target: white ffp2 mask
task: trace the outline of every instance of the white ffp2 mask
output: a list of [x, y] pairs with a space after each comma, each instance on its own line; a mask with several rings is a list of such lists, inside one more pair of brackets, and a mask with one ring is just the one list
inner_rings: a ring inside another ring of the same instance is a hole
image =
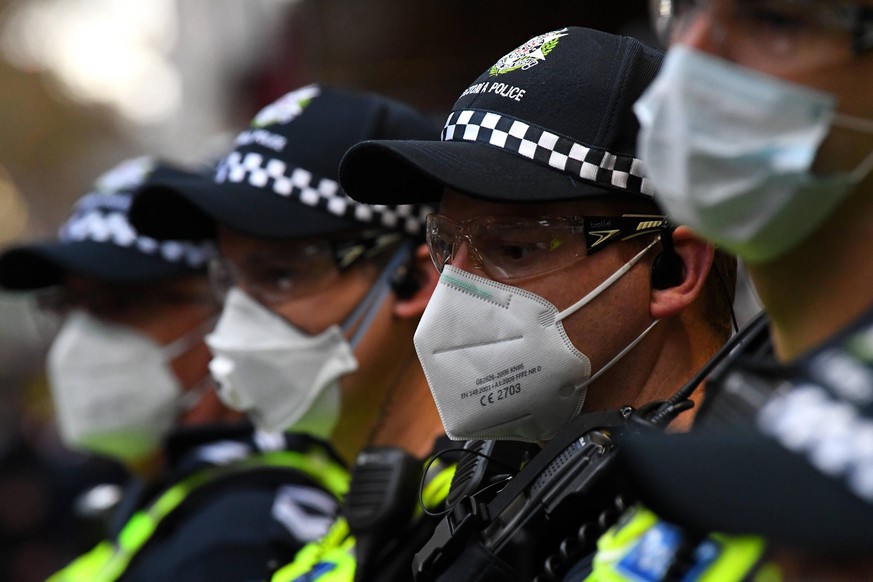
[[167, 363], [202, 339], [203, 330], [198, 328], [166, 346], [162, 346], [148, 337], [131, 328], [102, 321], [83, 311], [74, 311], [66, 319], [48, 354], [47, 369], [62, 440], [69, 447], [101, 454], [123, 462], [138, 460], [158, 449], [163, 439], [176, 422], [185, 402], [179, 382]]
[[339, 378], [358, 369], [357, 361], [339, 326], [334, 325], [317, 335], [305, 334], [237, 288], [232, 288], [228, 294], [222, 314], [214, 332], [205, 339], [214, 356], [209, 365], [221, 399], [228, 407], [247, 413], [254, 424], [261, 430], [276, 432], [291, 428], [325, 438], [332, 432], [339, 413]]
[[641, 126], [638, 149], [659, 201], [673, 222], [684, 225], [751, 263], [762, 263], [784, 254], [812, 233], [823, 222], [853, 188], [873, 167], [873, 152], [852, 172], [817, 177], [810, 171], [819, 147], [832, 125], [873, 134], [873, 122], [835, 114], [833, 96], [752, 71], [680, 45], [670, 49], [660, 74], [636, 103], [635, 110]]
[[[230, 289], [216, 330], [205, 339], [214, 356], [210, 364], [210, 370], [216, 382], [220, 399], [229, 407], [246, 413], [257, 428], [269, 432], [292, 430], [326, 438], [332, 433], [340, 414], [340, 378], [359, 369], [353, 349], [368, 331], [390, 290], [389, 278], [409, 256], [409, 244], [403, 244], [396, 251], [361, 302], [342, 324], [329, 327], [320, 334], [308, 335], [237, 288]], [[357, 326], [350, 340], [345, 340], [344, 331]]]
[[454, 440], [481, 439], [501, 439], [533, 442], [549, 440], [582, 409], [588, 385], [634, 347], [654, 326], [656, 321], [592, 377], [590, 359], [572, 344], [561, 321], [591, 301], [626, 273], [657, 241], [649, 245], [600, 285], [572, 306], [561, 312], [550, 302], [536, 294], [474, 275], [449, 265], [445, 265], [437, 286], [414, 336], [415, 346], [447, 435]]

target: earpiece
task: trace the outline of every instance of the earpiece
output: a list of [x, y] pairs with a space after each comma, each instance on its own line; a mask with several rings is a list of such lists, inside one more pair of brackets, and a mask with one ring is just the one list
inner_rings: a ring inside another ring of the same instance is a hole
[[684, 265], [682, 260], [675, 251], [672, 238], [672, 230], [666, 229], [662, 232], [661, 240], [663, 249], [661, 253], [655, 257], [652, 266], [651, 284], [653, 289], [665, 289], [677, 286], [684, 280]]
[[391, 277], [390, 284], [392, 290], [398, 299], [409, 299], [414, 296], [421, 286], [415, 273], [415, 267], [412, 261], [401, 265], [394, 271]]

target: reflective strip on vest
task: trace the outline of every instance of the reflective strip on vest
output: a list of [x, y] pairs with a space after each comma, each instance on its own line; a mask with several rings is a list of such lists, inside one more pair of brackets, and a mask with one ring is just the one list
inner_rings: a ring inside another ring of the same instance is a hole
[[[281, 568], [271, 577], [271, 582], [353, 582], [355, 573], [356, 564], [354, 552], [355, 540], [350, 534], [347, 521], [340, 516], [324, 537], [317, 541], [308, 544], [295, 556], [294, 561]], [[426, 507], [431, 508], [441, 503], [447, 498], [456, 467], [452, 465], [440, 471], [422, 490], [421, 500]], [[413, 519], [419, 519], [423, 512], [418, 505]]]
[[287, 468], [301, 472], [340, 500], [348, 490], [348, 472], [318, 447], [305, 452], [289, 451], [275, 451], [257, 454], [225, 466], [210, 467], [195, 473], [169, 488], [150, 506], [134, 513], [122, 529], [115, 542], [105, 540], [99, 543], [91, 550], [48, 578], [46, 582], [111, 582], [117, 580], [124, 572], [132, 559], [154, 534], [163, 519], [179, 506], [193, 491], [214, 480], [248, 470], [267, 467]]
[[[681, 529], [660, 520], [652, 511], [637, 505], [624, 515], [618, 524], [605, 533], [598, 541], [591, 574], [586, 578], [584, 582], [643, 582], [661, 580], [670, 564], [681, 539]], [[682, 577], [682, 582], [778, 582], [782, 578], [774, 564], [761, 563], [766, 546], [762, 538], [750, 536], [730, 536], [712, 533], [694, 550], [694, 563]]]
[[350, 581], [354, 580], [355, 566], [354, 548], [355, 540], [350, 534], [347, 522], [344, 518], [340, 517], [334, 523], [324, 537], [305, 546], [296, 554], [294, 561], [281, 568], [271, 578], [271, 582], [313, 582], [317, 580], [321, 582]]

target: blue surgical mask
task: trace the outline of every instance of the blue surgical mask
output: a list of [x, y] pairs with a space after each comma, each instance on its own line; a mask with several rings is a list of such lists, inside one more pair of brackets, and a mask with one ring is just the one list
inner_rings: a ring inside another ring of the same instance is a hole
[[660, 74], [634, 106], [641, 126], [638, 148], [656, 192], [656, 197], [673, 222], [688, 225], [692, 230], [751, 263], [767, 262], [784, 254], [813, 233], [873, 167], [873, 152], [853, 171], [816, 177], [811, 169], [820, 145], [833, 126], [873, 134], [873, 122], [834, 113], [835, 99], [830, 95], [764, 75], [680, 45], [670, 50]]

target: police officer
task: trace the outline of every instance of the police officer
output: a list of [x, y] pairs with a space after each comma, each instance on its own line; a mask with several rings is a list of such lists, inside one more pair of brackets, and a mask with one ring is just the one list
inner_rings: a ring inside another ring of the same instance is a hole
[[[213, 284], [226, 291], [226, 304], [215, 331], [206, 338], [214, 356], [209, 365], [224, 403], [245, 413], [264, 431], [304, 432], [330, 441], [348, 462], [357, 459], [355, 471], [367, 471], [366, 464], [390, 457], [411, 474], [415, 489], [394, 497], [377, 483], [387, 513], [394, 514], [394, 505], [407, 511], [387, 534], [402, 543], [415, 538], [406, 528], [414, 509], [421, 463], [444, 433], [412, 345], [412, 336], [437, 279], [422, 241], [426, 207], [420, 204], [371, 207], [349, 199], [335, 178], [342, 154], [362, 139], [425, 139], [438, 134], [438, 128], [423, 114], [382, 96], [312, 84], [287, 94], [258, 113], [217, 168], [217, 188], [165, 190], [160, 184], [139, 193], [132, 214], [136, 226], [159, 237], [191, 236], [192, 232], [217, 237], [221, 258], [212, 265]], [[340, 518], [325, 540], [303, 551], [304, 559], [277, 574], [277, 579], [296, 579], [298, 570], [312, 570], [313, 579], [327, 572], [351, 577], [366, 557], [357, 551], [346, 520]], [[452, 474], [435, 470], [429, 490], [444, 497]], [[394, 448], [372, 450], [358, 457], [363, 447], [380, 445]]]
[[628, 465], [650, 507], [697, 535], [709, 530], [763, 534], [771, 540], [785, 578], [860, 579], [869, 577], [870, 528], [873, 524], [868, 466], [873, 386], [869, 345], [873, 292], [868, 284], [872, 266], [866, 252], [873, 201], [873, 105], [868, 98], [873, 62], [873, 4], [866, 0], [845, 2], [712, 0], [703, 2], [665, 1], [654, 14], [657, 27], [671, 45], [663, 72], [637, 105], [642, 127], [640, 146], [658, 162], [651, 175], [663, 205], [677, 218], [746, 261], [753, 282], [769, 315], [769, 323], [718, 376], [698, 430], [687, 437], [639, 443], [628, 451]]
[[[730, 335], [728, 282], [722, 287], [717, 276], [733, 279], [729, 260], [713, 269], [714, 249], [680, 226], [674, 229], [652, 202], [652, 189], [636, 151], [637, 122], [630, 108], [660, 68], [661, 53], [634, 40], [583, 28], [566, 28], [535, 37], [502, 58], [463, 91], [445, 125], [440, 141], [369, 141], [349, 150], [341, 165], [341, 182], [352, 197], [371, 203], [394, 203], [440, 199], [440, 211], [427, 217], [427, 241], [440, 281], [415, 336], [416, 347], [447, 433], [452, 439], [508, 439], [536, 442], [550, 441], [582, 411], [615, 410], [626, 405], [637, 407], [668, 397], [703, 365]], [[546, 529], [531, 533], [541, 543], [553, 533]], [[530, 542], [519, 554], [533, 554]], [[519, 577], [536, 573], [523, 570], [514, 574]]]
[[[214, 324], [219, 308], [206, 279], [206, 263], [216, 252], [210, 241], [156, 241], [133, 230], [127, 217], [133, 192], [157, 179], [211, 184], [206, 178], [151, 158], [138, 158], [122, 163], [97, 180], [94, 190], [79, 201], [57, 240], [12, 248], [0, 256], [0, 284], [11, 290], [39, 289], [43, 305], [64, 313], [64, 323], [48, 354], [48, 374], [63, 443], [72, 448], [109, 457], [124, 464], [135, 476], [110, 521], [107, 539], [51, 577], [51, 581], [168, 580], [239, 580], [266, 576], [271, 561], [281, 561], [322, 531], [303, 531], [276, 510], [291, 493], [307, 497], [313, 515], [306, 524], [321, 520], [322, 530], [335, 510], [335, 494], [324, 492], [334, 486], [337, 462], [314, 441], [259, 441], [237, 413], [222, 406], [214, 394], [207, 368], [209, 353], [203, 339]], [[314, 458], [307, 478], [299, 478], [300, 457], [306, 454]]]

